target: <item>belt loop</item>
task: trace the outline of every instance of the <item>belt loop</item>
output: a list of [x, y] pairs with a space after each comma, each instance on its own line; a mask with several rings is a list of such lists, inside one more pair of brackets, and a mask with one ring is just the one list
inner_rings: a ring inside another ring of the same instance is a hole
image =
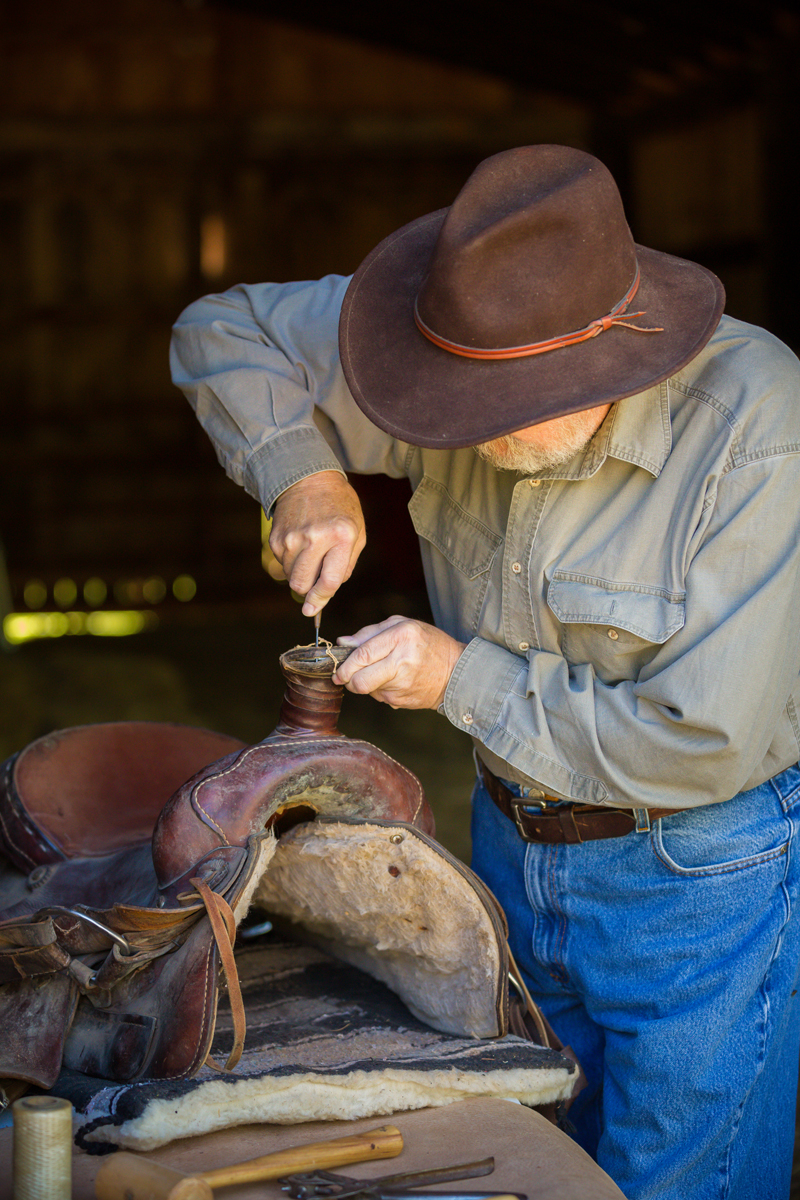
[[648, 833], [651, 829], [651, 825], [648, 808], [636, 808], [634, 812], [636, 819], [636, 833]]
[[556, 812], [563, 835], [565, 844], [582, 844], [583, 841], [575, 819], [573, 808], [570, 807], [566, 809], [557, 809]]

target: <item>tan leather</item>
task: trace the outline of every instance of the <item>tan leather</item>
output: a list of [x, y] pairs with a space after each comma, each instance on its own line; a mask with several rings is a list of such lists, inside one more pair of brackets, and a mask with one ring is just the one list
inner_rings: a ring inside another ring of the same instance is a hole
[[200, 879], [193, 879], [192, 882], [203, 900], [219, 952], [226, 981], [234, 1035], [232, 1048], [222, 1068], [208, 1055], [205, 1063], [223, 1071], [231, 1071], [239, 1061], [244, 1048], [246, 1025], [244, 1006], [233, 951], [236, 934], [236, 924], [232, 911], [226, 901], [215, 893]]

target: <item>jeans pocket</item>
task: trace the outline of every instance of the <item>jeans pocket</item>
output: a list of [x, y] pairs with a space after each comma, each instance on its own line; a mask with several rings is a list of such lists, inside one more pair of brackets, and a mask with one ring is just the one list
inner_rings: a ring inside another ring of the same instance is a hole
[[791, 834], [791, 826], [772, 787], [767, 783], [738, 795], [732, 800], [687, 811], [656, 821], [651, 836], [654, 853], [668, 870], [682, 876], [707, 876], [737, 871], [770, 862], [787, 853]]

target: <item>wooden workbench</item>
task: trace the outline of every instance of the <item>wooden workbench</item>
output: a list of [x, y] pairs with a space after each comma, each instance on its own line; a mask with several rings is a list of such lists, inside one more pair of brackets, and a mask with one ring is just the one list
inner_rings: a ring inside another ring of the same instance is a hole
[[[622, 1200], [623, 1195], [609, 1177], [572, 1141], [535, 1111], [501, 1100], [470, 1099], [447, 1106], [351, 1122], [316, 1122], [297, 1126], [253, 1125], [238, 1127], [171, 1143], [144, 1156], [188, 1173], [241, 1161], [294, 1145], [365, 1130], [387, 1123], [397, 1125], [404, 1137], [405, 1148], [399, 1158], [362, 1163], [340, 1170], [363, 1179], [397, 1171], [457, 1164], [493, 1155], [496, 1163], [494, 1173], [466, 1185], [475, 1190], [522, 1192], [531, 1200]], [[73, 1163], [73, 1200], [93, 1200], [95, 1175], [103, 1159], [75, 1149]], [[286, 1200], [275, 1181], [219, 1189], [219, 1200]], [[12, 1199], [12, 1128], [0, 1129], [0, 1200]], [[445, 1190], [464, 1185], [446, 1184], [435, 1190]]]

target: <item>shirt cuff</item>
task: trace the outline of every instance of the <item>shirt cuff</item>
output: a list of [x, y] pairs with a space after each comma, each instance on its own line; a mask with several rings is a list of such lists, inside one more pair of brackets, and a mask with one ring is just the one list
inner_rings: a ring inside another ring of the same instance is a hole
[[335, 471], [346, 478], [346, 473], [326, 442], [316, 428], [304, 426], [276, 435], [258, 449], [248, 461], [244, 474], [244, 484], [247, 491], [261, 503], [267, 516], [271, 516], [271, 510], [280, 494], [303, 478], [324, 471]]
[[[488, 754], [482, 755], [493, 772], [511, 780], [535, 785], [556, 796], [583, 803], [611, 804], [607, 788], [601, 780], [577, 772], [541, 750], [533, 733], [533, 718], [529, 711], [529, 664], [527, 659], [483, 639], [473, 639], [458, 660], [445, 693], [443, 711], [452, 724], [468, 733]], [[516, 718], [516, 728], [507, 728], [506, 723]], [[517, 706], [520, 701], [523, 707], [521, 712]]]
[[446, 690], [443, 706], [445, 715], [451, 723], [483, 742], [488, 739], [510, 690], [519, 678], [519, 689], [524, 696], [528, 670], [528, 661], [483, 639], [474, 638], [457, 661]]

